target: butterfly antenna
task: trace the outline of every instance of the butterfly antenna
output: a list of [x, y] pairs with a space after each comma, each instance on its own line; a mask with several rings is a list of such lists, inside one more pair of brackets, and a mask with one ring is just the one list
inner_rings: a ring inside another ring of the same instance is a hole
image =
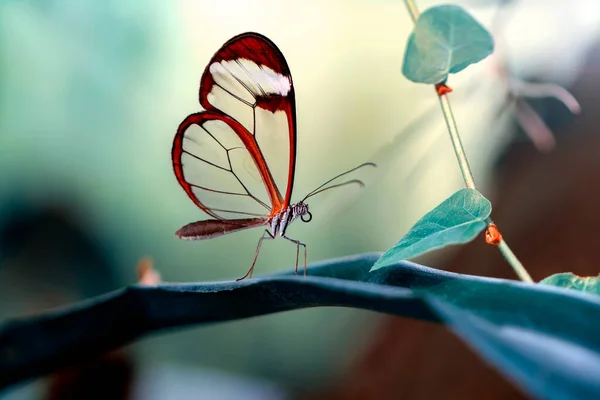
[[353, 180], [338, 184], [325, 188], [324, 187], [335, 180], [344, 176], [361, 168], [368, 166], [376, 167], [377, 165], [371, 162], [366, 162], [342, 173], [330, 179], [306, 195], [300, 202], [303, 202], [310, 197], [318, 193], [334, 188], [342, 186], [349, 184], [358, 184], [362, 187], [364, 187], [364, 183], [359, 180]]
[[315, 191], [305, 198], [303, 201], [310, 197], [328, 190], [340, 187], [351, 184], [357, 184], [362, 188], [366, 187], [365, 186], [364, 182], [360, 180], [353, 180], [345, 182], [338, 184], [332, 185], [319, 190]]

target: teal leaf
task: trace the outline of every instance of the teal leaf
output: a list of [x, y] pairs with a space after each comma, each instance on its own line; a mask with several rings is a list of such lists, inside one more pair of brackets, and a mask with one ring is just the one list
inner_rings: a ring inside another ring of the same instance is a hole
[[444, 81], [450, 73], [456, 73], [461, 71], [471, 64], [479, 62], [493, 52], [494, 44], [492, 35], [461, 7], [452, 5], [445, 5], [431, 8], [422, 13], [418, 19], [408, 41], [403, 62], [403, 73], [409, 80], [419, 83], [435, 84]]
[[595, 277], [581, 277], [571, 273], [558, 273], [545, 278], [541, 281], [539, 283], [572, 289], [595, 294], [600, 296], [600, 274]]
[[412, 258], [432, 250], [444, 247], [451, 244], [460, 244], [469, 242], [488, 226], [485, 220], [489, 217], [491, 210], [491, 203], [477, 191], [473, 189], [461, 189], [445, 200], [419, 220], [403, 238], [394, 246], [387, 251], [383, 255], [375, 264], [371, 270], [375, 270], [392, 265], [400, 261]]
[[546, 285], [523, 284], [519, 282], [451, 273], [405, 261], [369, 274], [369, 269], [379, 257], [379, 253], [368, 253], [337, 259], [323, 261], [308, 268], [307, 277], [295, 276], [293, 270], [237, 282], [170, 283], [153, 286], [131, 286], [39, 315], [3, 320], [0, 326], [0, 397], [18, 382], [82, 363], [147, 336], [195, 325], [200, 326], [310, 307], [352, 307], [438, 323], [448, 327], [485, 360], [532, 398], [549, 399], [600, 399], [600, 298]]
[[[600, 354], [597, 349], [600, 344], [600, 325], [597, 321], [591, 322], [587, 313], [600, 306], [600, 299], [543, 285], [526, 284], [485, 278], [483, 280], [470, 282], [448, 281], [435, 288], [430, 288], [424, 296], [434, 311], [455, 334], [492, 366], [500, 371], [532, 398], [564, 400], [573, 399], [600, 399]], [[567, 325], [579, 320], [576, 327]], [[559, 293], [572, 294], [563, 296], [558, 297]]]

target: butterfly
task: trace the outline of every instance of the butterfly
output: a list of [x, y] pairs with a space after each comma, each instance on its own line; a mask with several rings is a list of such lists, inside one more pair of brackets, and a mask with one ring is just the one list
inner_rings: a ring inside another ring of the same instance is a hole
[[179, 126], [172, 147], [172, 163], [177, 180], [192, 201], [211, 218], [185, 225], [175, 233], [179, 238], [190, 240], [208, 239], [251, 228], [266, 227], [257, 245], [253, 261], [247, 273], [240, 280], [251, 276], [264, 240], [282, 237], [296, 245], [296, 275], [301, 246], [304, 252], [304, 274], [306, 275], [306, 244], [286, 235], [287, 228], [296, 218], [308, 223], [313, 218], [306, 200], [314, 195], [333, 188], [354, 184], [364, 187], [364, 183], [356, 179], [335, 183], [337, 179], [362, 167], [376, 165], [372, 163], [364, 163], [332, 178], [309, 193], [299, 202], [292, 204], [291, 200], [294, 184], [297, 148], [295, 94], [291, 73], [283, 54], [273, 42], [261, 34], [250, 32], [233, 37], [214, 54], [201, 77], [199, 95], [200, 104], [205, 110], [187, 116]]

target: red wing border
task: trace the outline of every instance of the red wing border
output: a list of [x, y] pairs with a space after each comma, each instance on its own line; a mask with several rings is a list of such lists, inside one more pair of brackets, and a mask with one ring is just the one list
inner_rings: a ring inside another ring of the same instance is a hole
[[[236, 36], [223, 45], [211, 59], [201, 78], [199, 100], [205, 111], [189, 115], [179, 126], [172, 146], [172, 161], [177, 180], [194, 203], [211, 217], [224, 221], [228, 220], [235, 221], [233, 214], [239, 214], [237, 218], [273, 216], [290, 204], [294, 180], [296, 153], [296, 130], [295, 97], [291, 74], [284, 56], [274, 43], [261, 34], [250, 32]], [[260, 199], [258, 193], [252, 193], [236, 173], [230, 157], [231, 150], [242, 149], [242, 143], [253, 162], [259, 175], [271, 205], [266, 204], [266, 198]], [[193, 133], [185, 134], [192, 125], [199, 126], [226, 151], [229, 166], [213, 164], [201, 156], [204, 150], [199, 150], [202, 142]], [[207, 192], [211, 195], [247, 196], [262, 207], [260, 212], [246, 212], [236, 209], [223, 209], [206, 199]], [[265, 137], [262, 131], [279, 136], [283, 129], [287, 130], [288, 158], [281, 158], [278, 168], [268, 163], [274, 160], [272, 154], [283, 155], [281, 151], [272, 152], [273, 146], [265, 154], [261, 145]], [[241, 194], [220, 188], [218, 184], [204, 185], [198, 183], [196, 177], [215, 175], [216, 179], [223, 183], [218, 173], [230, 172], [244, 189]], [[237, 147], [227, 147], [206, 128], [211, 121], [219, 121], [227, 126], [241, 142]], [[287, 181], [285, 197], [283, 198], [271, 171], [276, 171], [279, 184], [285, 184], [285, 171], [283, 163], [287, 163]], [[201, 166], [194, 172], [194, 164], [201, 161]], [[207, 172], [207, 163], [211, 166]], [[261, 119], [257, 120], [260, 113]]]
[[[281, 206], [280, 197], [260, 150], [251, 134], [242, 126], [238, 122], [219, 112], [202, 112], [189, 115], [180, 125], [174, 140], [172, 150], [172, 160], [175, 174], [178, 181], [193, 202], [205, 212], [214, 218], [219, 219], [225, 219], [214, 211], [224, 211], [214, 209], [206, 206], [196, 195], [193, 190], [194, 185], [187, 180], [184, 173], [184, 164], [182, 160], [182, 156], [186, 151], [183, 146], [186, 131], [193, 125], [201, 126], [206, 122], [215, 120], [224, 122], [233, 130], [243, 143], [248, 151], [257, 162], [261, 176], [269, 192], [269, 197], [272, 203], [271, 210]], [[263, 204], [263, 203], [246, 190], [248, 196]], [[236, 210], [230, 210], [232, 212], [243, 213]], [[198, 159], [195, 154], [187, 153]], [[232, 169], [230, 164], [230, 172], [235, 175]], [[217, 191], [217, 189], [209, 189], [213, 191]]]

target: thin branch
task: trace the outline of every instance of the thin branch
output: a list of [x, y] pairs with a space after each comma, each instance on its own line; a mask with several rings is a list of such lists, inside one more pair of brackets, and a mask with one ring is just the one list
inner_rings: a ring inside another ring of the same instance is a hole
[[511, 78], [508, 83], [511, 93], [516, 97], [539, 98], [552, 97], [558, 100], [566, 106], [572, 114], [581, 114], [581, 106], [575, 97], [566, 89], [556, 84], [550, 83], [530, 83]]
[[510, 248], [503, 239], [501, 240], [498, 246], [500, 251], [507, 261], [513, 268], [515, 272], [523, 282], [530, 283], [535, 283], [531, 277], [522, 264], [514, 254]]
[[416, 6], [415, 2], [412, 0], [405, 0], [405, 4], [410, 15], [414, 24], [417, 20], [418, 19], [420, 14], [418, 9]]
[[439, 98], [440, 104], [446, 123], [457, 159], [466, 187], [472, 189], [476, 189], [474, 180], [458, 130], [458, 129], [447, 94], [442, 94], [438, 96]]

